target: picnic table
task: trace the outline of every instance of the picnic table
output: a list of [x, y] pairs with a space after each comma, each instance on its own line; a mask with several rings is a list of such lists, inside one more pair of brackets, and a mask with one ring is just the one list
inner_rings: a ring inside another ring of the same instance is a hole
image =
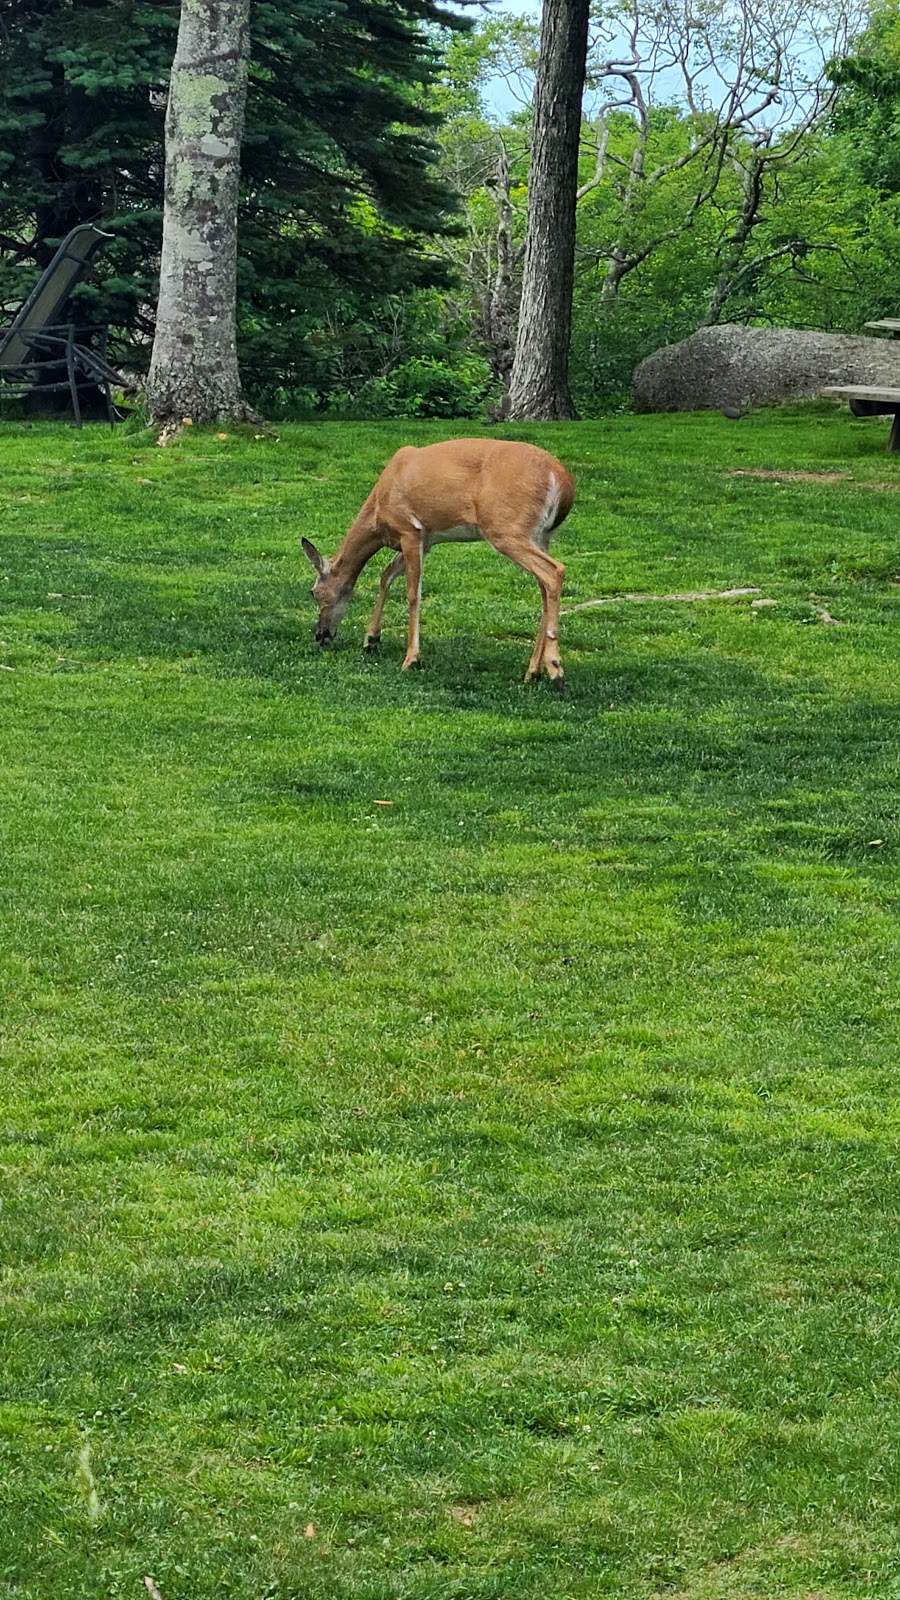
[[866, 322], [864, 326], [868, 328], [885, 331], [892, 337], [900, 336], [900, 319], [885, 318]]
[[887, 446], [888, 453], [900, 452], [900, 388], [860, 385], [827, 386], [820, 391], [824, 397], [848, 400], [851, 413], [859, 418], [877, 415], [893, 415], [893, 420]]
[[[888, 440], [887, 449], [890, 454], [900, 451], [900, 388], [853, 384], [827, 387], [821, 391], [824, 397], [848, 400], [851, 413], [858, 417], [881, 415], [893, 415], [893, 421]], [[884, 318], [865, 322], [864, 327], [886, 333], [891, 338], [900, 337], [900, 318]]]

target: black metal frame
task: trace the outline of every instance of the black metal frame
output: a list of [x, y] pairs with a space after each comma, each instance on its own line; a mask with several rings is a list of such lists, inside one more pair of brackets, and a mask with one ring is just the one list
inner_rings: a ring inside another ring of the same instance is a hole
[[[104, 395], [108, 420], [112, 426], [117, 419], [111, 388], [125, 382], [107, 360], [108, 327], [91, 329], [52, 320], [61, 314], [74, 288], [85, 275], [96, 252], [111, 236], [88, 223], [72, 229], [0, 340], [0, 409], [4, 393], [17, 399], [33, 393], [69, 392], [76, 423], [81, 428], [83, 418], [78, 389], [99, 388]], [[64, 374], [57, 382], [52, 379], [53, 372]], [[85, 341], [95, 340], [97, 347]]]
[[[69, 392], [77, 426], [82, 427], [82, 412], [78, 389], [97, 388], [104, 394], [108, 421], [113, 426], [118, 418], [111, 391], [113, 385], [122, 386], [122, 376], [107, 362], [108, 328], [80, 329], [71, 323], [52, 325], [39, 330], [20, 329], [21, 338], [33, 354], [29, 361], [0, 367], [0, 411], [4, 397], [19, 399], [33, 393]], [[95, 334], [99, 336], [99, 350], [90, 348], [78, 341]], [[55, 372], [66, 373], [59, 381], [44, 381], [40, 375]]]

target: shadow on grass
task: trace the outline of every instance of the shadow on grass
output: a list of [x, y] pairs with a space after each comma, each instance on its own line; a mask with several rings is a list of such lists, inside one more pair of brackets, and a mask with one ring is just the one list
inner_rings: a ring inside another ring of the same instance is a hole
[[[282, 753], [255, 752], [244, 777], [232, 780], [222, 801], [263, 806], [324, 804], [344, 808], [358, 801], [361, 773], [376, 786], [403, 779], [427, 804], [423, 826], [433, 825], [436, 810], [465, 810], [468, 842], [495, 834], [497, 817], [515, 813], [511, 829], [528, 838], [590, 839], [590, 810], [600, 802], [605, 830], [616, 808], [629, 815], [632, 839], [636, 806], [667, 801], [695, 817], [692, 831], [721, 811], [721, 836], [709, 847], [724, 860], [736, 818], [761, 818], [769, 853], [840, 860], [864, 857], [874, 839], [894, 826], [898, 812], [895, 708], [863, 699], [837, 702], [811, 680], [786, 680], [723, 654], [656, 632], [653, 654], [624, 655], [635, 646], [632, 619], [611, 619], [602, 632], [603, 648], [580, 656], [563, 695], [520, 681], [529, 648], [527, 639], [429, 636], [423, 673], [401, 675], [400, 615], [379, 658], [367, 658], [358, 647], [359, 625], [325, 658], [314, 644], [306, 579], [286, 583], [262, 558], [246, 563], [243, 578], [205, 552], [144, 576], [124, 575], [76, 540], [17, 537], [11, 544], [6, 608], [30, 607], [50, 570], [62, 591], [56, 608], [70, 611], [65, 654], [85, 661], [150, 660], [194, 663], [200, 676], [241, 680], [268, 694], [296, 696], [303, 727], [316, 717], [322, 725], [322, 754], [286, 771]], [[636, 827], [646, 844], [661, 844], [676, 831], [674, 817]], [[365, 718], [365, 750], [354, 722]]]

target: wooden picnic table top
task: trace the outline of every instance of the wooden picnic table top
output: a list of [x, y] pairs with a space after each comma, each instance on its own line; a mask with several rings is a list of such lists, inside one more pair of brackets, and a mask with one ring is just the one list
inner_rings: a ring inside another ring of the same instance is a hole
[[849, 398], [896, 404], [900, 410], [900, 387], [871, 386], [850, 384], [824, 387], [820, 392], [824, 397]]

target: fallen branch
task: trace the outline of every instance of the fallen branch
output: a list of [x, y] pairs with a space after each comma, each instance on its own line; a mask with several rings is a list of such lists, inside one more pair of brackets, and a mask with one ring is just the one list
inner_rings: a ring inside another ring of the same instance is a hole
[[753, 587], [728, 589], [723, 591], [693, 591], [665, 594], [651, 594], [627, 593], [590, 600], [562, 610], [560, 615], [566, 615], [583, 610], [625, 602], [653, 602], [660, 603], [701, 601], [715, 599], [731, 599], [760, 594], [760, 589]]

